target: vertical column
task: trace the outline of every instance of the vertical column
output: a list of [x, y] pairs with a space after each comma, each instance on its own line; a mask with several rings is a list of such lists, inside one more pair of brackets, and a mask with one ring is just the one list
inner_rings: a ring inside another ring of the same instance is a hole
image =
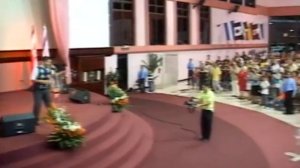
[[166, 36], [167, 34], [166, 40], [166, 44], [169, 45], [175, 45], [177, 42], [177, 17], [176, 10], [177, 8], [176, 1], [172, 1], [168, 0], [166, 2]]
[[135, 45], [138, 46], [143, 46], [147, 45], [148, 41], [148, 36], [147, 36], [149, 28], [148, 20], [148, 0], [134, 0], [134, 10], [135, 28]]
[[189, 21], [190, 27], [189, 25], [190, 31], [189, 30], [190, 38], [190, 44], [193, 45], [198, 45], [200, 42], [200, 16], [199, 7], [193, 8], [193, 4], [190, 4], [190, 16]]

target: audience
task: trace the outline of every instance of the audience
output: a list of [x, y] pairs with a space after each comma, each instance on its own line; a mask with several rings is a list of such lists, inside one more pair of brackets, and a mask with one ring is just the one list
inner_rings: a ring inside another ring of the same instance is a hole
[[297, 58], [297, 54], [293, 53], [269, 54], [265, 52], [257, 53], [252, 51], [247, 54], [243, 51], [240, 55], [237, 51], [231, 60], [227, 55], [223, 61], [219, 55], [215, 61], [211, 59], [210, 55], [207, 55], [207, 60], [205, 63], [199, 62], [199, 67], [195, 67], [195, 73], [193, 76], [194, 85], [198, 85], [201, 91], [203, 85], [209, 84], [217, 94], [218, 93], [224, 91], [231, 91], [232, 96], [242, 99], [247, 99], [254, 103], [260, 104], [263, 107], [271, 107], [282, 110], [286, 106], [284, 114], [293, 114], [294, 112], [293, 103], [296, 95], [300, 95], [292, 88], [293, 90], [289, 87], [290, 81], [296, 81], [298, 90], [300, 90], [299, 61]]

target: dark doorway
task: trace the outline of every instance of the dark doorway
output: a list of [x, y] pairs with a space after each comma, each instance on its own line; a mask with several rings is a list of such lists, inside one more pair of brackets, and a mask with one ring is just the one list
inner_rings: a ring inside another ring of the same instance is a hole
[[127, 90], [128, 88], [128, 67], [127, 54], [120, 54], [117, 56], [118, 62], [117, 69], [120, 77], [118, 83], [119, 81], [119, 87], [123, 89], [123, 90]]

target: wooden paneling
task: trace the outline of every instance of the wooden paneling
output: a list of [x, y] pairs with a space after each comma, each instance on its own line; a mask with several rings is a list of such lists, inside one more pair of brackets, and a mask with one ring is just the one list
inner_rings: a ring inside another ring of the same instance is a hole
[[[105, 76], [104, 77], [105, 71], [105, 56], [109, 56], [113, 54], [114, 51], [113, 48], [80, 48], [76, 49], [71, 49], [70, 52], [71, 69], [72, 73], [72, 82], [71, 86], [77, 88], [82, 89], [86, 89], [100, 94], [104, 94]], [[83, 78], [85, 72], [87, 74], [92, 71], [101, 71], [101, 76], [100, 80], [90, 82], [88, 81], [84, 81]]]
[[[31, 59], [31, 50], [2, 50], [4, 51], [0, 51], [0, 63], [18, 62], [23, 62], [30, 61]], [[55, 49], [50, 49], [50, 56], [54, 58], [58, 56], [57, 50]], [[38, 50], [37, 50], [39, 58], [40, 59], [42, 54], [42, 50], [40, 49]]]
[[[19, 62], [30, 61], [31, 59], [31, 50], [3, 50], [1, 51], [0, 52], [0, 63]], [[102, 56], [108, 55], [108, 56], [113, 54], [113, 48], [109, 47], [105, 48], [78, 48], [70, 49], [70, 56], [85, 55], [104, 55]], [[50, 49], [50, 56], [53, 58], [55, 58], [59, 57], [57, 49]], [[42, 55], [42, 50], [40, 49], [37, 50], [39, 58], [40, 59]]]
[[113, 48], [111, 47], [108, 47], [104, 48], [76, 48], [70, 49], [70, 55], [71, 57], [74, 56], [91, 55], [98, 55], [109, 56], [113, 54]]

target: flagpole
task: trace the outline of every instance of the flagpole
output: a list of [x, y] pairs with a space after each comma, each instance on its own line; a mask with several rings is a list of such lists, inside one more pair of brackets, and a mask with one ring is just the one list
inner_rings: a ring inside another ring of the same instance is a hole
[[48, 34], [47, 28], [44, 24], [43, 28], [42, 41], [43, 49], [42, 56], [45, 57], [50, 57], [49, 47]]
[[37, 48], [36, 44], [37, 46], [37, 38], [36, 31], [34, 26], [32, 26], [31, 31], [31, 70], [32, 70], [38, 66], [38, 61]]

